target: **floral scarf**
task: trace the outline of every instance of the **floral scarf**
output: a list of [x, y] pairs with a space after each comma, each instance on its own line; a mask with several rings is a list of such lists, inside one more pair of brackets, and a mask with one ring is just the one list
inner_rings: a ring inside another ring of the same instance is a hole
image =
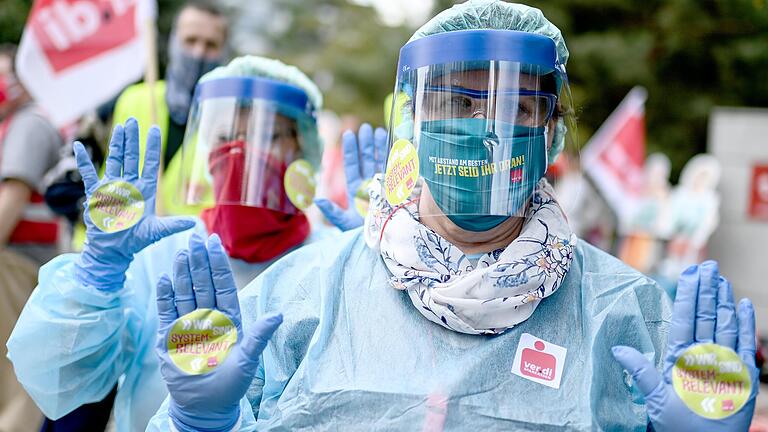
[[418, 221], [417, 204], [411, 202], [393, 209], [382, 196], [380, 179], [375, 179], [370, 186], [370, 208], [364, 228], [366, 241], [370, 247], [379, 249], [385, 264], [392, 274], [389, 282], [394, 288], [406, 291], [417, 310], [428, 319], [448, 329], [467, 334], [500, 334], [529, 318], [543, 298], [547, 297], [558, 289], [569, 269], [577, 239], [569, 227], [565, 215], [555, 198], [553, 189], [544, 178], [539, 182], [526, 214], [526, 221], [519, 236], [508, 247], [484, 254], [474, 265], [461, 250]]

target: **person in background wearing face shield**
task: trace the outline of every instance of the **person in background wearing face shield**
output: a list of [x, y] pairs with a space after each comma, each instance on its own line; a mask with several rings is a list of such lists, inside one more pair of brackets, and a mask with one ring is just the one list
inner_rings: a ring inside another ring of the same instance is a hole
[[[363, 229], [350, 231], [335, 239], [309, 245], [281, 259], [239, 293], [215, 236], [199, 256], [205, 267], [174, 268], [173, 278], [162, 276], [157, 288], [159, 327], [156, 349], [169, 396], [148, 430], [208, 431], [253, 430], [647, 430], [649, 422], [656, 431], [746, 431], [753, 413], [756, 390], [754, 312], [748, 299], [735, 306], [731, 288], [713, 261], [688, 268], [681, 276], [674, 314], [664, 291], [649, 279], [573, 235], [544, 173], [564, 144], [571, 115], [565, 69], [568, 52], [559, 30], [537, 9], [496, 0], [470, 0], [445, 11], [423, 26], [401, 50], [394, 99], [408, 99], [401, 117], [390, 127], [390, 150], [384, 174], [372, 183], [370, 209]], [[739, 375], [739, 399], [722, 400], [723, 417], [705, 418], [702, 409], [714, 412], [721, 404], [686, 405], [671, 385], [675, 362], [690, 348], [722, 351]], [[219, 338], [202, 341], [205, 331], [189, 331], [189, 321], [207, 316], [221, 330]], [[188, 283], [188, 272], [200, 271], [212, 277]]]
[[[31, 98], [16, 76], [14, 65], [16, 46], [4, 43], [0, 48], [0, 340], [7, 341], [24, 304], [37, 282], [37, 272], [40, 266], [57, 254], [59, 235], [59, 223], [43, 201], [40, 180], [47, 171], [55, 165], [58, 152], [63, 144], [61, 135]], [[0, 362], [0, 431], [32, 431], [39, 427], [42, 416], [15, 378], [11, 364], [3, 357]]]
[[[296, 68], [271, 59], [243, 56], [205, 75], [197, 86], [184, 145], [181, 202], [206, 206], [201, 220], [183, 217], [157, 218], [153, 213], [161, 147], [158, 127], [149, 128], [144, 167], [140, 174], [139, 125], [134, 118], [114, 129], [103, 180], [99, 180], [81, 144], [75, 144], [76, 155], [88, 196], [85, 213], [87, 239], [83, 253], [60, 255], [41, 269], [39, 286], [30, 298], [9, 341], [8, 350], [18, 378], [46, 415], [55, 419], [86, 403], [99, 400], [119, 381], [114, 411], [118, 432], [143, 430], [167, 393], [152, 346], [156, 338], [157, 322], [154, 290], [161, 274], [191, 266], [195, 269], [189, 275], [189, 284], [201, 284], [212, 275], [201, 271], [207, 258], [204, 237], [211, 233], [222, 248], [220, 259], [228, 260], [242, 286], [283, 254], [315, 239], [302, 209], [312, 201], [311, 182], [322, 152], [314, 113], [322, 107], [322, 95], [314, 83]], [[201, 307], [214, 299], [198, 299]], [[175, 254], [186, 246], [190, 252]]]
[[[199, 215], [200, 208], [180, 205], [175, 198], [179, 188], [178, 181], [181, 162], [181, 147], [192, 102], [193, 92], [200, 77], [226, 61], [226, 45], [228, 34], [228, 21], [222, 11], [208, 0], [191, 0], [183, 6], [176, 16], [168, 45], [168, 59], [165, 80], [157, 82], [154, 87], [156, 106], [157, 123], [161, 132], [162, 157], [164, 173], [159, 197], [165, 214]], [[128, 87], [118, 98], [113, 115], [113, 124], [123, 124], [132, 116], [142, 125], [150, 125], [154, 123], [151, 117], [149, 88], [145, 82]], [[147, 128], [139, 137], [143, 155]]]

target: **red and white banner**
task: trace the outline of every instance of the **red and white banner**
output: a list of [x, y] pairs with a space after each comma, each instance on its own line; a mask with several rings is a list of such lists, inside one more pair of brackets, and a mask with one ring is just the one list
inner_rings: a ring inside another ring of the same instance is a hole
[[645, 149], [645, 116], [644, 105], [647, 98], [647, 91], [641, 87], [634, 87], [621, 103], [592, 137], [583, 150], [581, 161], [584, 172], [592, 178], [597, 188], [620, 219], [630, 211], [642, 189], [644, 171]]
[[752, 173], [749, 212], [749, 216], [753, 219], [764, 221], [768, 221], [768, 165], [754, 165]]
[[145, 22], [157, 15], [154, 0], [35, 0], [24, 30], [16, 61], [17, 75], [34, 98], [46, 111], [55, 124], [60, 126], [75, 120], [83, 114], [113, 97], [127, 85], [139, 79], [144, 71], [147, 57], [144, 36]]

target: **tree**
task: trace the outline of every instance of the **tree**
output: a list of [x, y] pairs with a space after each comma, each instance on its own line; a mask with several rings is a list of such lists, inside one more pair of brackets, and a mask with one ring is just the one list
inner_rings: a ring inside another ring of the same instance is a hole
[[568, 70], [579, 112], [580, 142], [584, 143], [634, 85], [639, 84], [648, 88], [649, 98], [646, 106], [648, 150], [666, 153], [672, 161], [675, 179], [689, 157], [706, 150], [708, 112], [716, 105], [768, 106], [768, 81], [761, 78], [768, 65], [768, 6], [763, 0], [679, 0], [674, 2], [630, 0], [567, 0], [545, 1], [535, 0], [530, 3], [540, 8], [563, 30], [571, 55]]
[[[764, 79], [768, 62], [768, 0], [529, 0], [532, 6], [541, 8], [547, 17], [562, 30], [571, 53], [568, 70], [579, 120], [578, 142], [583, 145], [633, 86], [639, 84], [647, 87], [649, 94], [647, 106], [648, 151], [663, 151], [672, 159], [675, 178], [690, 157], [706, 149], [707, 121], [710, 110], [714, 105], [768, 106], [768, 80]], [[235, 47], [240, 52], [266, 55], [297, 65], [318, 83], [326, 97], [326, 106], [341, 114], [351, 113], [375, 124], [383, 124], [384, 98], [393, 89], [399, 50], [415, 30], [404, 26], [389, 27], [382, 24], [373, 8], [353, 4], [346, 0], [264, 0], [257, 4], [235, 0], [218, 0], [230, 7]], [[0, 41], [18, 42], [32, 0], [4, 0], [0, 12]], [[173, 15], [184, 0], [159, 0], [159, 28], [162, 42], [167, 38]], [[434, 0], [435, 14], [461, 1]], [[162, 61], [165, 45], [160, 43]]]
[[241, 35], [247, 35], [246, 41], [235, 39], [236, 46], [242, 51], [253, 51], [296, 65], [316, 81], [324, 94], [326, 107], [340, 114], [353, 114], [376, 125], [384, 124], [384, 98], [393, 90], [399, 49], [411, 35], [412, 29], [402, 27], [389, 27], [382, 24], [373, 8], [352, 4], [345, 0], [318, 0], [310, 3], [300, 0], [274, 0], [262, 4], [258, 11], [233, 1], [234, 12], [241, 17], [235, 30]]
[[23, 28], [28, 14], [32, 4], [32, 0], [3, 0], [3, 4], [0, 8], [0, 43], [11, 43], [18, 44], [20, 40]]
[[[532, 0], [525, 3], [538, 8], [561, 29], [571, 54], [568, 71], [578, 116], [578, 142], [583, 145], [634, 85], [643, 85], [648, 89], [649, 97], [646, 107], [648, 152], [665, 152], [673, 162], [673, 177], [677, 177], [689, 157], [706, 150], [708, 112], [716, 105], [768, 106], [768, 80], [764, 79], [768, 63], [768, 3], [764, 0], [678, 0], [673, 2], [657, 0]], [[437, 0], [435, 13], [452, 5], [452, 0]]]

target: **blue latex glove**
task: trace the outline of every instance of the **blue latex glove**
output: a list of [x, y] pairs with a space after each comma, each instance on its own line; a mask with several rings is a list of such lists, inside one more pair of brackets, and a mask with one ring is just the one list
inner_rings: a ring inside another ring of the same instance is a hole
[[[618, 346], [613, 348], [613, 355], [629, 373], [645, 396], [647, 411], [656, 432], [699, 431], [717, 432], [722, 431], [748, 431], [753, 414], [758, 387], [758, 370], [755, 364], [756, 341], [755, 336], [755, 318], [752, 303], [747, 299], [741, 300], [736, 311], [731, 284], [720, 276], [717, 263], [709, 261], [699, 266], [693, 266], [684, 271], [680, 277], [675, 301], [663, 377], [659, 374], [651, 362], [633, 348]], [[688, 348], [699, 343], [715, 343], [735, 350], [748, 368], [752, 384], [752, 391], [747, 402], [739, 412], [721, 420], [713, 420], [702, 417], [690, 410], [677, 395], [672, 384], [672, 368], [680, 355]]]
[[314, 202], [329, 221], [344, 232], [363, 225], [364, 219], [357, 211], [354, 204], [354, 198], [357, 191], [363, 181], [370, 179], [377, 173], [382, 172], [387, 155], [387, 132], [382, 128], [377, 128], [374, 132], [370, 124], [365, 123], [360, 127], [357, 138], [353, 131], [346, 131], [342, 137], [342, 142], [348, 201], [348, 207], [346, 211], [328, 199], [316, 199]]
[[[111, 139], [104, 177], [100, 180], [84, 146], [79, 142], [75, 142], [74, 151], [80, 174], [84, 181], [86, 196], [84, 219], [86, 227], [86, 239], [83, 250], [75, 265], [75, 276], [80, 283], [93, 286], [100, 290], [113, 291], [123, 287], [126, 272], [134, 254], [162, 238], [193, 227], [195, 223], [191, 218], [173, 217], [159, 218], [155, 216], [155, 199], [161, 148], [160, 131], [155, 125], [149, 130], [143, 172], [139, 178], [139, 127], [137, 121], [131, 117], [126, 123], [115, 127]], [[120, 180], [130, 183], [140, 191], [145, 200], [144, 214], [137, 224], [128, 229], [112, 233], [105, 232], [96, 226], [89, 216], [88, 201], [96, 189], [106, 183], [114, 180]]]
[[[200, 236], [195, 234], [190, 237], [189, 249], [180, 251], [175, 257], [173, 283], [167, 275], [161, 276], [157, 288], [157, 302], [159, 326], [156, 350], [161, 362], [161, 372], [170, 393], [169, 416], [179, 431], [230, 431], [235, 427], [240, 416], [239, 402], [244, 396], [256, 373], [260, 356], [271, 336], [282, 322], [282, 314], [267, 315], [255, 322], [248, 332], [243, 333], [236, 286], [225, 251], [218, 236], [214, 234], [209, 237], [207, 248]], [[199, 375], [190, 375], [178, 368], [172, 361], [167, 351], [167, 335], [177, 318], [191, 312], [196, 309], [217, 309], [229, 317], [237, 330], [238, 341], [224, 362], [210, 372]]]

